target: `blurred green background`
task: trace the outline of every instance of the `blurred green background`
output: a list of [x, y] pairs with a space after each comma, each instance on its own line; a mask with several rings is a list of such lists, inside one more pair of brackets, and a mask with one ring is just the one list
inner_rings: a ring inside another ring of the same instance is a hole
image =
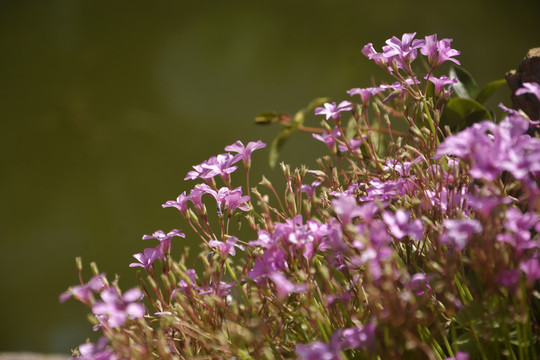
[[[371, 74], [382, 73], [359, 52], [370, 41], [379, 50], [387, 37], [417, 31], [419, 38], [433, 33], [454, 39], [453, 47], [463, 52], [459, 59], [481, 84], [503, 77], [506, 71], [517, 67], [529, 48], [540, 45], [538, 18], [540, 4], [537, 0], [373, 1], [204, 1], [0, 0], [0, 152], [1, 156], [0, 201], [0, 351], [68, 352], [92, 334], [84, 306], [72, 300], [60, 306], [57, 295], [77, 282], [74, 258], [82, 255], [88, 275], [88, 263], [94, 259], [111, 280], [118, 273], [124, 290], [135, 285], [135, 271], [128, 267], [133, 254], [156, 244], [141, 241], [141, 237], [158, 229], [184, 227], [174, 209], [161, 209], [161, 204], [195, 185], [182, 180], [190, 167], [221, 151], [236, 140], [270, 142], [279, 128], [253, 126], [252, 118], [264, 109], [293, 113], [317, 96], [331, 96], [337, 101], [348, 99], [347, 89], [369, 85]], [[298, 165], [325, 148], [302, 133], [284, 148], [284, 159]], [[252, 181], [259, 180], [261, 172], [268, 172], [266, 151], [254, 154], [259, 168]], [[197, 244], [195, 239], [177, 240], [172, 244], [177, 255], [184, 244]], [[504, 92], [500, 98], [510, 104]]]

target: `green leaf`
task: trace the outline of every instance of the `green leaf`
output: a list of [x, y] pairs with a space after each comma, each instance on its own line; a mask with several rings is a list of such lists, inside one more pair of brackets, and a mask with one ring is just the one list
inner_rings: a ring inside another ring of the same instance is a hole
[[452, 86], [454, 91], [459, 97], [472, 99], [476, 99], [480, 91], [480, 90], [476, 82], [471, 75], [465, 69], [455, 66], [451, 66], [449, 73], [449, 78], [457, 78], [458, 82]]
[[505, 79], [501, 79], [499, 80], [493, 81], [491, 82], [483, 88], [477, 96], [476, 101], [481, 104], [485, 103], [493, 94], [496, 90], [497, 90], [502, 86], [506, 84], [506, 80]]
[[477, 101], [465, 98], [452, 98], [447, 104], [442, 115], [440, 123], [440, 127], [449, 126], [452, 131], [460, 130], [480, 121], [487, 120], [492, 120], [492, 117], [490, 113], [484, 106], [477, 102]]
[[269, 150], [269, 165], [272, 170], [277, 163], [281, 151], [284, 145], [289, 139], [293, 133], [297, 131], [297, 127], [286, 127], [281, 129], [272, 143]]

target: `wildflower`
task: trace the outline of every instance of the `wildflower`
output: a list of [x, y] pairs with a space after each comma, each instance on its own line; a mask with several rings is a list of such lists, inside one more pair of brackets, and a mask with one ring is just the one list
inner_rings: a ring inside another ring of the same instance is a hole
[[373, 322], [365, 325], [353, 328], [344, 329], [340, 333], [343, 339], [339, 347], [344, 350], [349, 349], [360, 349], [362, 350], [373, 349], [375, 345], [375, 334], [376, 326]]
[[76, 299], [85, 304], [89, 304], [92, 300], [93, 293], [97, 292], [105, 288], [105, 284], [103, 279], [106, 275], [102, 273], [92, 277], [86, 284], [75, 286], [70, 288], [65, 292], [60, 295], [59, 300], [62, 303], [68, 300], [72, 296]]
[[338, 145], [339, 151], [344, 153], [349, 151], [353, 152], [357, 152], [364, 141], [367, 137], [368, 136], [364, 135], [360, 138], [352, 138], [348, 141], [348, 145], [344, 144], [340, 144]]
[[341, 194], [337, 199], [332, 200], [332, 203], [334, 210], [340, 219], [344, 224], [350, 223], [353, 218], [363, 215], [362, 208], [358, 205], [354, 196], [345, 194]]
[[121, 297], [113, 287], [102, 291], [101, 294], [102, 302], [95, 303], [92, 307], [92, 312], [96, 315], [107, 315], [102, 321], [112, 327], [118, 327], [123, 325], [128, 318], [140, 318], [144, 316], [145, 310], [143, 304], [139, 302], [143, 295], [139, 289], [134, 288], [128, 291]]
[[416, 296], [424, 296], [426, 292], [430, 292], [431, 288], [429, 284], [429, 278], [426, 274], [422, 273], [415, 273], [411, 278], [410, 282], [410, 286], [411, 290], [415, 293]]
[[217, 240], [213, 240], [209, 241], [209, 245], [218, 248], [222, 256], [225, 257], [228, 255], [234, 256], [236, 254], [235, 247], [244, 250], [243, 246], [239, 244], [237, 244], [238, 239], [233, 236], [229, 238], [224, 242], [222, 242]]
[[129, 267], [143, 267], [147, 271], [152, 270], [153, 262], [157, 259], [161, 259], [165, 257], [161, 243], [157, 247], [153, 248], [148, 248], [144, 249], [143, 253], [139, 253], [132, 255], [139, 263], [133, 263], [129, 264]]
[[531, 258], [527, 260], [525, 260], [520, 262], [519, 267], [523, 272], [526, 276], [527, 282], [529, 285], [533, 285], [536, 281], [536, 280], [540, 279], [540, 264], [537, 258]]
[[382, 55], [388, 63], [394, 64], [399, 68], [404, 69], [408, 68], [410, 64], [414, 61], [417, 56], [417, 49], [421, 47], [425, 44], [425, 40], [414, 39], [416, 33], [406, 33], [402, 35], [401, 40], [394, 36], [390, 39], [386, 40], [387, 45], [382, 48], [383, 52]]
[[333, 146], [335, 145], [337, 139], [342, 135], [340, 130], [338, 126], [335, 126], [331, 133], [329, 133], [325, 130], [324, 129], [322, 135], [316, 134], [311, 134], [314, 138], [323, 142], [332, 150], [333, 150]]
[[114, 360], [118, 359], [116, 355], [107, 347], [108, 339], [105, 337], [101, 337], [96, 344], [88, 342], [79, 346], [79, 355], [73, 359], [80, 360]]
[[408, 236], [416, 240], [421, 240], [423, 236], [423, 227], [422, 223], [420, 219], [416, 219], [409, 223], [410, 213], [403, 210], [399, 209], [394, 213], [387, 211], [382, 214], [383, 220], [387, 225], [390, 232], [394, 237], [398, 239], [402, 239], [403, 237]]
[[366, 106], [369, 104], [369, 100], [371, 96], [375, 95], [380, 92], [384, 90], [384, 88], [378, 87], [371, 87], [367, 88], [354, 88], [347, 91], [347, 93], [351, 96], [356, 95], [360, 95], [361, 100], [363, 105]]
[[439, 78], [432, 76], [427, 76], [424, 78], [430, 81], [434, 84], [434, 90], [435, 96], [448, 96], [449, 94], [447, 91], [443, 93], [445, 86], [456, 84], [459, 80], [456, 78], [447, 78], [449, 77], [443, 75]]
[[469, 354], [464, 352], [458, 351], [455, 355], [454, 357], [450, 357], [445, 359], [446, 360], [469, 360], [470, 356]]
[[446, 230], [440, 238], [440, 242], [444, 244], [453, 246], [460, 250], [464, 249], [468, 242], [470, 238], [474, 233], [478, 233], [482, 231], [482, 226], [479, 221], [472, 219], [446, 219], [444, 222], [444, 226]]
[[295, 284], [288, 280], [282, 273], [278, 272], [271, 272], [268, 276], [274, 283], [276, 287], [277, 293], [277, 298], [283, 300], [292, 293], [303, 293], [307, 291], [308, 287], [304, 284]]
[[515, 95], [522, 95], [526, 93], [530, 93], [534, 95], [539, 101], [540, 99], [540, 84], [539, 84], [535, 82], [534, 83], [530, 82], [525, 82], [521, 85], [523, 85], [523, 87], [517, 90], [516, 89]]
[[231, 145], [225, 147], [225, 151], [229, 151], [238, 153], [238, 158], [242, 160], [245, 167], [249, 169], [251, 162], [251, 155], [254, 150], [260, 149], [266, 147], [266, 144], [259, 140], [260, 141], [254, 142], [249, 142], [245, 148], [241, 141], [238, 141]]
[[337, 107], [335, 102], [329, 103], [325, 103], [323, 107], [317, 107], [314, 112], [317, 115], [325, 115], [327, 120], [331, 118], [335, 120], [339, 120], [341, 112], [345, 111], [349, 111], [353, 109], [353, 104], [348, 101], [342, 101]]
[[246, 195], [242, 197], [242, 191], [241, 187], [231, 190], [227, 187], [223, 187], [217, 192], [209, 187], [207, 186], [203, 188], [203, 192], [208, 194], [215, 198], [218, 206], [218, 213], [223, 213], [221, 212], [227, 211], [230, 213], [234, 212], [238, 208], [244, 211], [248, 211], [249, 207], [246, 203], [250, 200], [250, 196]]
[[159, 230], [155, 232], [151, 235], [145, 235], [141, 238], [144, 240], [151, 239], [155, 239], [159, 240], [165, 254], [166, 254], [170, 251], [171, 243], [172, 239], [175, 237], [180, 237], [185, 238], [185, 234], [176, 229], [172, 229], [169, 233], [165, 234], [162, 230]]
[[163, 208], [172, 207], [174, 207], [178, 209], [182, 214], [186, 215], [187, 211], [187, 203], [189, 199], [188, 198], [185, 191], [177, 197], [176, 201], [172, 200], [168, 201], [162, 205]]
[[272, 273], [283, 269], [287, 267], [287, 264], [285, 260], [285, 253], [283, 250], [276, 247], [272, 247], [274, 248], [267, 249], [263, 254], [261, 258], [257, 258], [253, 267], [249, 272], [248, 275], [249, 278], [256, 280], [261, 277], [265, 277]]
[[234, 156], [229, 153], [224, 154], [220, 154], [212, 157], [202, 163], [198, 165], [193, 166], [194, 171], [191, 171], [186, 175], [185, 180], [189, 179], [194, 180], [200, 178], [204, 180], [208, 180], [218, 175], [220, 175], [223, 179], [227, 180], [230, 174], [235, 171], [239, 167], [232, 165], [240, 159]]
[[423, 55], [428, 57], [428, 62], [432, 69], [436, 68], [446, 61], [451, 61], [459, 65], [461, 64], [458, 60], [453, 58], [455, 56], [460, 55], [460, 51], [455, 50], [450, 48], [450, 45], [453, 40], [451, 39], [444, 39], [437, 41], [437, 35], [433, 34], [425, 37], [425, 41], [422, 47], [420, 47], [420, 51]]

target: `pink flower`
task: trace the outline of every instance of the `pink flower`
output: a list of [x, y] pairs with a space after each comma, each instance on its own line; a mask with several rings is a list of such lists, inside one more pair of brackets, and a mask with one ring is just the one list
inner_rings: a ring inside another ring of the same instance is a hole
[[277, 298], [283, 300], [292, 293], [302, 293], [306, 292], [308, 288], [306, 284], [297, 284], [293, 283], [286, 278], [282, 273], [278, 272], [273, 272], [267, 276], [274, 282], [277, 292]]
[[145, 311], [143, 304], [139, 302], [143, 295], [139, 289], [134, 288], [128, 291], [122, 296], [113, 288], [102, 290], [101, 294], [102, 302], [98, 302], [92, 306], [92, 312], [96, 315], [106, 315], [101, 321], [112, 327], [117, 327], [121, 326], [130, 318], [143, 318]]
[[519, 89], [514, 93], [517, 95], [521, 95], [526, 93], [530, 93], [536, 96], [536, 97], [540, 102], [540, 85], [537, 83], [525, 82], [524, 84], [523, 82], [523, 87]]
[[131, 263], [128, 267], [142, 267], [147, 271], [151, 269], [155, 260], [164, 258], [164, 254], [162, 245], [160, 243], [157, 247], [153, 248], [148, 248], [144, 249], [143, 253], [138, 253], [132, 256], [140, 263]]
[[172, 200], [168, 201], [161, 206], [164, 208], [170, 207], [174, 207], [176, 208], [185, 215], [187, 212], [187, 208], [188, 196], [187, 198], [186, 193], [185, 191], [177, 197], [176, 201]]
[[80, 301], [85, 304], [89, 304], [92, 300], [93, 293], [97, 292], [105, 288], [105, 284], [102, 278], [105, 278], [105, 274], [101, 273], [93, 277], [85, 284], [72, 287], [67, 291], [60, 295], [59, 300], [62, 303], [69, 299], [72, 296], [76, 299]]
[[238, 239], [233, 236], [229, 238], [224, 242], [222, 242], [217, 240], [213, 240], [209, 241], [209, 245], [218, 248], [222, 256], [225, 257], [228, 255], [234, 256], [236, 254], [235, 247], [244, 250], [243, 246], [239, 244], [237, 244]]
[[339, 120], [341, 112], [345, 111], [349, 111], [353, 109], [353, 104], [348, 101], [342, 101], [337, 107], [335, 102], [329, 103], [325, 103], [323, 107], [317, 107], [314, 112], [317, 115], [326, 115], [326, 120], [332, 118], [335, 120]]
[[372, 88], [374, 87], [371, 87], [367, 88], [354, 88], [347, 91], [347, 93], [351, 96], [356, 95], [360, 95], [361, 99], [363, 105], [368, 105], [370, 97], [384, 90], [386, 90], [380, 87]]
[[266, 144], [259, 140], [260, 141], [254, 142], [249, 142], [245, 148], [241, 141], [238, 141], [231, 145], [225, 147], [225, 150], [238, 153], [237, 157], [242, 160], [245, 167], [249, 169], [251, 162], [251, 155], [254, 150], [260, 149], [266, 147]]
[[424, 45], [420, 48], [420, 52], [425, 56], [428, 56], [428, 61], [432, 69], [436, 68], [446, 61], [451, 61], [459, 65], [461, 64], [457, 59], [453, 59], [453, 57], [459, 55], [461, 52], [450, 48], [450, 45], [453, 40], [451, 39], [443, 39], [437, 42], [437, 35], [433, 34], [425, 37], [425, 41]]

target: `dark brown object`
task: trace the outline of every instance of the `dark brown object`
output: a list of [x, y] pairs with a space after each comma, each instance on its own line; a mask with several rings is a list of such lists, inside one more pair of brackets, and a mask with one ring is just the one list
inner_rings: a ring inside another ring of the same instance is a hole
[[532, 94], [528, 93], [517, 96], [515, 95], [515, 91], [520, 88], [524, 82], [535, 82], [540, 84], [540, 47], [537, 48], [533, 48], [528, 51], [527, 55], [520, 65], [517, 71], [513, 70], [509, 71], [505, 76], [508, 85], [512, 92], [511, 98], [514, 110], [520, 109], [524, 111], [532, 121], [540, 119], [540, 101]]

